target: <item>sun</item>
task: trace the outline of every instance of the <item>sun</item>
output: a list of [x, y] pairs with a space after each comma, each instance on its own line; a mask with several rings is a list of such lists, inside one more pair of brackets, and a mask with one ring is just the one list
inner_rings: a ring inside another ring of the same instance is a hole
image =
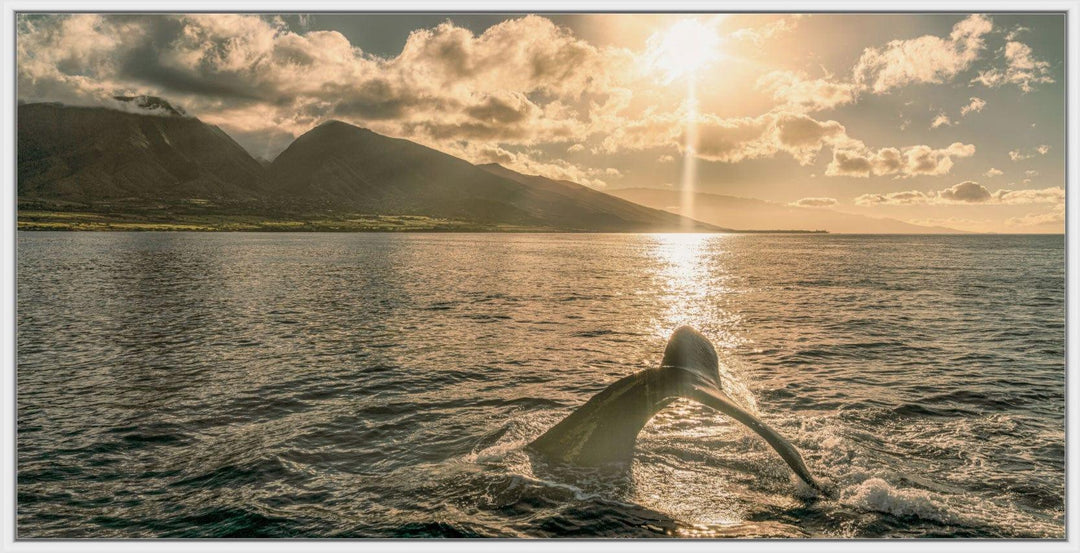
[[692, 75], [720, 57], [720, 39], [716, 30], [695, 19], [684, 19], [672, 25], [669, 29], [650, 38], [648, 42], [650, 65], [663, 72], [666, 84], [688, 75]]

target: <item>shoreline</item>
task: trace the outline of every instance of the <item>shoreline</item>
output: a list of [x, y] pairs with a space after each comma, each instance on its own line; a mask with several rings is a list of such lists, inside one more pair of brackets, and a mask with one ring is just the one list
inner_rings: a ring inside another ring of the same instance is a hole
[[685, 230], [672, 228], [642, 229], [583, 229], [478, 223], [474, 222], [414, 215], [329, 214], [307, 217], [267, 217], [249, 214], [216, 214], [152, 215], [105, 213], [86, 211], [18, 210], [17, 215], [17, 231], [70, 232], [141, 232], [152, 231], [175, 232], [326, 232], [352, 233], [365, 232], [388, 233], [587, 233], [641, 234], [656, 233], [755, 234], [829, 234], [822, 230], [747, 230], [712, 228]]

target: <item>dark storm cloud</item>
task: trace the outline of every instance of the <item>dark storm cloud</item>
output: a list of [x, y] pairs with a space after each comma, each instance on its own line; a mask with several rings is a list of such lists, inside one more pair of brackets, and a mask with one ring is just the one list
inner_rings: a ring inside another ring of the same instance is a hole
[[209, 78], [205, 75], [162, 65], [157, 51], [151, 44], [145, 49], [138, 49], [121, 62], [121, 70], [118, 76], [160, 88], [163, 94], [168, 95], [177, 93], [204, 96], [222, 100], [270, 100], [243, 84], [214, 78]]

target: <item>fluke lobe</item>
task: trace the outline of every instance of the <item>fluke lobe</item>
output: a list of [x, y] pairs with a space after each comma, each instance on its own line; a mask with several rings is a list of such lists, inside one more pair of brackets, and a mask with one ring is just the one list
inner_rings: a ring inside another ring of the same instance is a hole
[[692, 399], [728, 415], [747, 426], [766, 440], [805, 483], [817, 490], [822, 491], [794, 446], [760, 419], [737, 405], [721, 388], [717, 354], [711, 343], [701, 334], [687, 325], [675, 330], [667, 345], [660, 368], [645, 370], [615, 382], [527, 446], [554, 461], [585, 466], [629, 461], [632, 457], [636, 438], [642, 428], [654, 415], [678, 398]]

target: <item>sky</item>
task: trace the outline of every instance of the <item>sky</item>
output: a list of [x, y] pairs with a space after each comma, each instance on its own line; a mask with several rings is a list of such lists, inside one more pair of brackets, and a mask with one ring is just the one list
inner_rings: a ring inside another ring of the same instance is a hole
[[918, 14], [410, 14], [316, 13], [308, 14], [20, 14], [17, 20], [17, 93], [20, 102], [46, 101], [125, 108], [113, 95], [158, 95], [227, 132], [254, 155], [271, 160], [298, 136], [327, 120], [338, 119], [391, 136], [406, 138], [477, 163], [496, 162], [520, 172], [570, 180], [602, 190], [645, 187], [730, 195], [979, 232], [1064, 232], [1065, 134], [1065, 18], [1062, 14], [950, 13]]

